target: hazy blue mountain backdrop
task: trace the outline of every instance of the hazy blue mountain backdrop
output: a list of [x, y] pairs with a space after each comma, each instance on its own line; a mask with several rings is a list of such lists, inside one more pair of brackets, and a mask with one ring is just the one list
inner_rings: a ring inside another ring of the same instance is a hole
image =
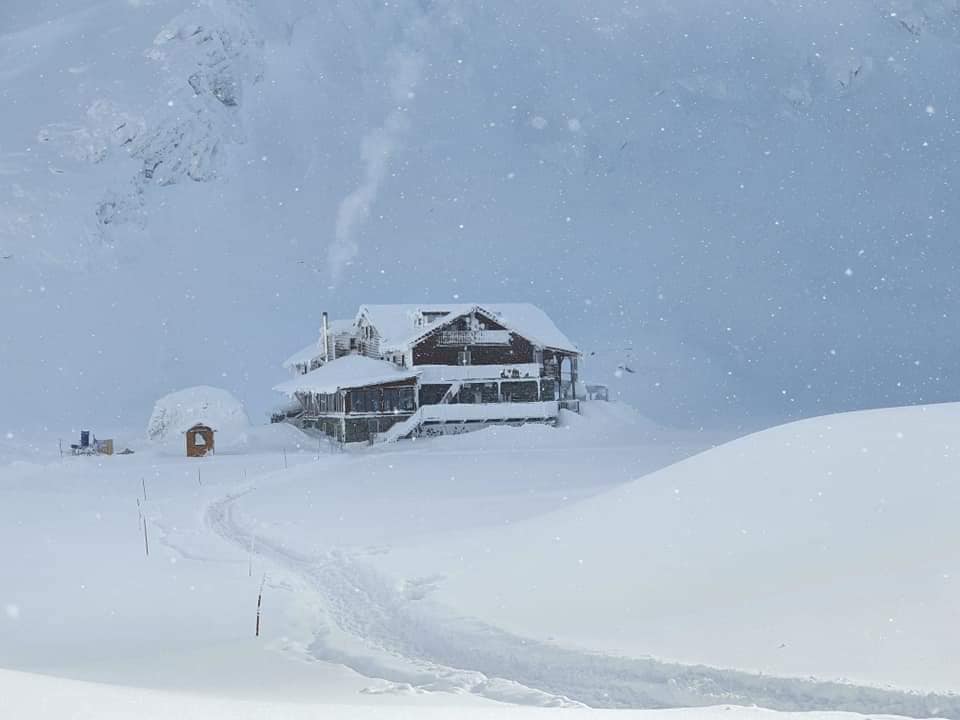
[[270, 410], [283, 358], [316, 336], [322, 309], [341, 317], [363, 302], [531, 301], [542, 306], [588, 355], [587, 373], [662, 423], [736, 427], [837, 410], [960, 398], [960, 298], [957, 294], [960, 137], [960, 3], [956, 0], [485, 0], [269, 0], [2, 0], [0, 18], [0, 429], [145, 424], [155, 397], [188, 384], [221, 385], [246, 400], [254, 418]]

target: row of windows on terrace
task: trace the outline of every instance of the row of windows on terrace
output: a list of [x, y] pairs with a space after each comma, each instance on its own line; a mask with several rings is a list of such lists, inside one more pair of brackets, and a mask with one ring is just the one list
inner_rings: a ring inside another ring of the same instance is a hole
[[[556, 399], [555, 383], [552, 379], [546, 378], [539, 381], [534, 380], [518, 381], [464, 383], [456, 393], [446, 401], [451, 404], [475, 404], [533, 402]], [[450, 389], [450, 385], [423, 385], [420, 394], [420, 405], [439, 404]]]
[[[538, 380], [464, 383], [455, 394], [445, 400], [448, 404], [521, 403], [556, 399], [556, 382], [548, 377]], [[363, 388], [349, 391], [349, 403], [350, 413], [382, 413], [413, 412], [416, 408], [414, 386], [394, 388]], [[344, 412], [344, 405], [339, 394], [319, 394], [304, 398], [308, 412], [312, 414]], [[450, 389], [451, 384], [431, 384], [420, 387], [420, 405], [441, 404]]]

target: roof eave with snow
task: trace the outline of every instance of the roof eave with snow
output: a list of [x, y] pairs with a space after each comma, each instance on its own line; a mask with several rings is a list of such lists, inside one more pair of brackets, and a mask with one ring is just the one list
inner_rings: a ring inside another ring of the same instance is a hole
[[275, 386], [274, 390], [291, 397], [300, 392], [323, 394], [331, 394], [339, 391], [399, 382], [417, 377], [418, 371], [401, 369], [391, 363], [366, 357], [361, 355], [348, 355], [336, 359], [304, 375]]
[[[381, 352], [405, 352], [426, 337], [456, 319], [476, 311], [486, 315], [512, 332], [545, 349], [580, 355], [580, 350], [557, 327], [545, 312], [538, 307], [528, 303], [492, 304], [416, 305], [361, 306], [357, 315], [357, 321], [366, 316], [371, 323], [381, 334]], [[409, 315], [411, 326], [418, 313], [435, 311], [448, 312], [443, 318], [418, 328], [412, 327], [412, 332], [398, 338], [390, 332], [391, 328], [382, 328], [378, 326], [376, 314], [370, 311], [370, 307], [383, 309], [389, 308], [395, 312]]]

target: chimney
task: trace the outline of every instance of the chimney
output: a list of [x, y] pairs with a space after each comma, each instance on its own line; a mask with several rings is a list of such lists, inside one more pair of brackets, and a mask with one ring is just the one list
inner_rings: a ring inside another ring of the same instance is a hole
[[329, 362], [330, 358], [329, 345], [329, 339], [328, 314], [324, 311], [322, 314], [322, 327], [323, 349], [323, 355], [325, 363]]

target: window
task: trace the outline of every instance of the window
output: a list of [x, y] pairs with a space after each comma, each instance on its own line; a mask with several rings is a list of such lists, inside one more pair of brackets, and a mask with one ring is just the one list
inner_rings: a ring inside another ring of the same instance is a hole
[[352, 408], [351, 409], [353, 413], [379, 412], [381, 409], [380, 390], [376, 389], [359, 389], [351, 391]]
[[420, 390], [420, 405], [429, 405], [438, 404], [450, 387], [450, 384], [431, 384], [429, 385], [423, 385]]
[[383, 410], [386, 412], [396, 412], [411, 411], [415, 409], [414, 391], [414, 387], [402, 387], [398, 388], [385, 388], [383, 391]]
[[541, 380], [541, 398], [545, 400], [553, 400], [557, 399], [556, 394], [556, 384], [554, 380], [550, 378], [545, 378]]
[[536, 381], [524, 381], [522, 382], [505, 382], [501, 383], [501, 392], [504, 402], [534, 402], [538, 400], [538, 386]]
[[499, 402], [499, 393], [497, 383], [469, 383], [463, 385], [459, 393], [458, 402], [468, 404], [495, 403]]

